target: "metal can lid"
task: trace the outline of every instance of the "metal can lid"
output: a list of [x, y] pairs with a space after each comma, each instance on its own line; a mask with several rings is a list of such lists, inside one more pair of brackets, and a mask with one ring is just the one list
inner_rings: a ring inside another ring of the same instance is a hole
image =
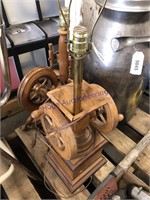
[[[150, 11], [150, 0], [107, 0], [106, 5], [105, 7], [112, 10], [126, 12], [146, 12]], [[103, 6], [104, 2], [104, 0], [95, 0], [95, 1], [98, 5]]]

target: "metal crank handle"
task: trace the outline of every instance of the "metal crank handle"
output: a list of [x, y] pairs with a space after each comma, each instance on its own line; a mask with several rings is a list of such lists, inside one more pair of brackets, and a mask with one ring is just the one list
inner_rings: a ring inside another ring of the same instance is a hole
[[143, 37], [126, 37], [112, 38], [111, 42], [111, 46], [113, 50], [114, 52], [115, 50], [115, 52], [127, 47], [133, 46], [133, 45], [141, 43], [145, 43], [150, 42], [150, 36], [147, 36]]

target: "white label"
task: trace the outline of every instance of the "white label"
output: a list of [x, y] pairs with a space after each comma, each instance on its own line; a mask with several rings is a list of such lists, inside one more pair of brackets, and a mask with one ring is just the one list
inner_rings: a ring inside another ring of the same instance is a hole
[[143, 52], [138, 52], [138, 51], [134, 53], [132, 57], [131, 68], [130, 69], [130, 73], [134, 75], [141, 75], [143, 66], [144, 59], [144, 55]]

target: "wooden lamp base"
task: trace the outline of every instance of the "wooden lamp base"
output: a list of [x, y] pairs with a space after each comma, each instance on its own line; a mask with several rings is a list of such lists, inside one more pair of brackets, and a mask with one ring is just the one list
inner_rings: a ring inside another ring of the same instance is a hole
[[101, 153], [102, 147], [106, 142], [107, 141], [103, 138], [99, 136], [101, 135], [96, 134], [95, 144], [91, 151], [85, 155], [69, 161], [67, 161], [63, 159], [54, 151], [53, 150], [49, 152], [50, 153], [46, 155], [46, 157], [51, 166], [53, 167], [56, 172], [60, 177], [72, 194], [76, 189], [77, 189], [93, 174], [101, 167], [106, 163], [106, 160], [103, 158]]

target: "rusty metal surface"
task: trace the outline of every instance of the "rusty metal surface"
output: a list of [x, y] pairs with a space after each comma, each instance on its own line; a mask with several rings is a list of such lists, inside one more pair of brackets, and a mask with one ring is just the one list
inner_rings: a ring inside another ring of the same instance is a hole
[[110, 174], [105, 180], [102, 184], [99, 185], [93, 193], [89, 196], [88, 200], [102, 200], [107, 199], [118, 190], [117, 182], [116, 181], [115, 176]]

